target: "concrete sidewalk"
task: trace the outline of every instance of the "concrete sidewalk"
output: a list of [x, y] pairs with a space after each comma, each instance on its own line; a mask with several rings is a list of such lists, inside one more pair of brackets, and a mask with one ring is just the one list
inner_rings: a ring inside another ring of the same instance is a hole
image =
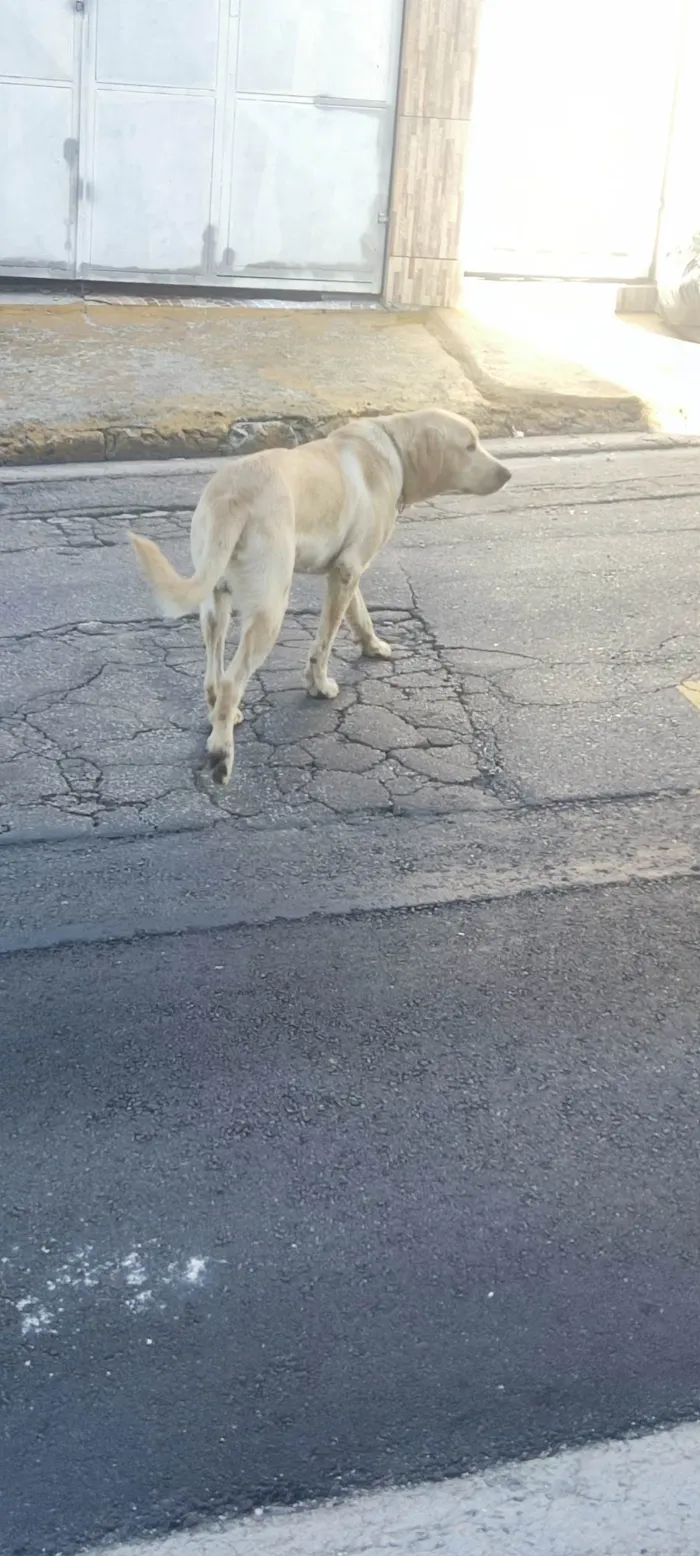
[[353, 416], [413, 409], [435, 403], [470, 416], [484, 435], [631, 431], [654, 424], [633, 384], [623, 386], [589, 366], [518, 341], [517, 321], [511, 320], [509, 337], [474, 310], [394, 313], [377, 306], [297, 306], [220, 301], [114, 297], [75, 298], [63, 294], [0, 293], [0, 465], [224, 454], [301, 441]]
[[113, 1547], [113, 1556], [377, 1556], [392, 1550], [406, 1556], [548, 1556], [700, 1556], [700, 1492], [697, 1474], [700, 1426], [689, 1424], [640, 1438], [598, 1444], [431, 1485], [381, 1491], [309, 1508], [262, 1512], [242, 1520], [183, 1531], [164, 1539]]
[[650, 307], [649, 289], [614, 284], [516, 280], [492, 281], [474, 278], [465, 281], [462, 312], [449, 314], [452, 335], [458, 335], [471, 365], [473, 379], [483, 396], [507, 399], [514, 419], [536, 407], [543, 421], [549, 404], [552, 432], [557, 431], [557, 416], [578, 401], [594, 414], [597, 395], [601, 414], [608, 415], [605, 397], [611, 386], [640, 407], [647, 426], [674, 436], [695, 436], [700, 430], [700, 346], [676, 336], [654, 312], [635, 312], [636, 307]]

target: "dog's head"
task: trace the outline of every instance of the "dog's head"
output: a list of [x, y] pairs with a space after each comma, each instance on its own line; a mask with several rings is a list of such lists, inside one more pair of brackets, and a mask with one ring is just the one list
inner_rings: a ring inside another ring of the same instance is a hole
[[510, 478], [511, 472], [482, 447], [475, 427], [467, 419], [453, 413], [436, 409], [385, 418], [393, 438], [400, 450], [404, 466], [404, 502], [408, 504], [438, 495], [455, 494], [489, 495], [499, 490]]

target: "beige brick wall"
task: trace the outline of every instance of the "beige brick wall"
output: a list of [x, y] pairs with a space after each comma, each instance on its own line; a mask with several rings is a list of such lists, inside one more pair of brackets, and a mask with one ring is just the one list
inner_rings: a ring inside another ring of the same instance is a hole
[[481, 0], [406, 0], [392, 185], [385, 298], [393, 306], [451, 306], [460, 300], [461, 274], [459, 253], [463, 182], [469, 123], [477, 19]]

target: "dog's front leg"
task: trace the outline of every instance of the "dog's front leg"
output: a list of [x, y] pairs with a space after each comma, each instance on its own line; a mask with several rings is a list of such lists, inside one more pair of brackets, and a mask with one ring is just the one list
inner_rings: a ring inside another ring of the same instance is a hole
[[347, 606], [346, 617], [354, 636], [361, 646], [362, 653], [369, 657], [392, 658], [392, 649], [389, 643], [379, 638], [359, 587], [357, 587]]
[[340, 691], [337, 682], [328, 676], [328, 664], [333, 642], [349, 604], [355, 593], [362, 571], [347, 560], [336, 563], [327, 576], [327, 585], [317, 635], [310, 652], [305, 673], [305, 682], [309, 695], [334, 699]]

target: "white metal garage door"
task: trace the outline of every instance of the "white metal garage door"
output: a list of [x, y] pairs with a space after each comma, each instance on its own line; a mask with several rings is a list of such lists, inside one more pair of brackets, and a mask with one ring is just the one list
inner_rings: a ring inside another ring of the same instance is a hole
[[400, 36], [401, 0], [197, 0], [196, 7], [183, 0], [0, 0], [0, 135], [7, 152], [0, 169], [0, 271], [12, 274], [148, 281], [380, 291], [382, 280]]
[[528, 276], [633, 279], [648, 276], [652, 267], [670, 127], [683, 6], [698, 0], [483, 0], [475, 79], [465, 193], [463, 257], [467, 272]]

